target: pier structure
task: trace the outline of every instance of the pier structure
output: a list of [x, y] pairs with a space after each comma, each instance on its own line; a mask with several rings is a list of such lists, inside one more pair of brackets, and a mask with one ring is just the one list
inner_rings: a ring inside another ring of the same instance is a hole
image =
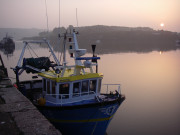
[[0, 134], [3, 135], [21, 135], [19, 134], [26, 135], [61, 135], [60, 131], [55, 128], [37, 109], [25, 96], [23, 96], [21, 92], [13, 86], [11, 81], [8, 77], [7, 70], [4, 66], [3, 61], [0, 61], [1, 62], [0, 69]]

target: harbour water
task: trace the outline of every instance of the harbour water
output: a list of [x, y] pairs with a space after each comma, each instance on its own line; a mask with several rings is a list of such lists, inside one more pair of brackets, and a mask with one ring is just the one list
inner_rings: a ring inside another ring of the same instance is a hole
[[[107, 130], [107, 135], [120, 135], [118, 134], [127, 135], [179, 135], [180, 133], [180, 69], [180, 50], [169, 51], [163, 52], [154, 51], [146, 53], [125, 52], [121, 52], [113, 54], [104, 54], [98, 55], [102, 58], [99, 62], [99, 72], [104, 73], [103, 83], [121, 83], [121, 92], [126, 96], [126, 100], [122, 104], [115, 115], [110, 124]], [[7, 55], [3, 50], [0, 50], [1, 55], [4, 61], [5, 66], [8, 68], [8, 73], [11, 78], [12, 82], [15, 82], [15, 75], [10, 68], [16, 66], [20, 53], [22, 49], [23, 45], [21, 41], [16, 41], [15, 44], [16, 44], [15, 49], [13, 53]], [[33, 45], [33, 49], [39, 56], [42, 54], [46, 54], [50, 51], [46, 48], [42, 47], [38, 45]], [[27, 80], [32, 78], [25, 78], [24, 73], [19, 80]], [[58, 52], [56, 52], [56, 53], [58, 57]]]

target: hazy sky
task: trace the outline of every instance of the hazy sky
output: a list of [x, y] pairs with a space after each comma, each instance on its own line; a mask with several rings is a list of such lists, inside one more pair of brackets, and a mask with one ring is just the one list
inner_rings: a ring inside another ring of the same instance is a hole
[[[78, 11], [78, 22], [79, 26], [104, 25], [114, 26], [143, 27], [150, 27], [156, 30], [161, 29], [160, 23], [164, 23], [163, 29], [167, 30], [180, 32], [180, 0], [60, 0], [61, 5], [60, 8], [61, 15], [60, 18], [60, 25], [66, 27], [70, 25], [76, 26], [76, 7]], [[46, 29], [46, 19], [45, 0], [0, 0], [0, 28], [37, 28]], [[49, 28], [52, 29], [59, 26], [59, 0], [46, 0], [47, 3]]]

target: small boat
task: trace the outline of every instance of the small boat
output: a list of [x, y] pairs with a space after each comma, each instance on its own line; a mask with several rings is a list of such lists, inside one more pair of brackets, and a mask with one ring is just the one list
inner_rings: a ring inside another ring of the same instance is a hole
[[3, 38], [0, 42], [0, 47], [2, 48], [6, 47], [15, 46], [15, 44], [12, 38], [13, 37], [8, 36], [8, 34], [5, 35], [7, 36]]
[[[32, 101], [32, 102], [47, 119], [55, 125], [55, 127], [59, 129], [63, 135], [104, 135], [109, 124], [122, 102], [125, 100], [125, 96], [121, 94], [120, 88], [120, 84], [105, 84], [106, 90], [102, 92], [101, 85], [103, 77], [103, 73], [98, 73], [98, 62], [97, 62], [100, 58], [95, 55], [95, 49], [96, 45], [92, 45], [93, 57], [83, 57], [86, 53], [86, 49], [79, 49], [77, 40], [77, 36], [78, 32], [73, 29], [69, 33], [65, 33], [64, 36], [63, 47], [64, 45], [63, 62], [61, 65], [54, 52], [49, 41], [44, 39], [43, 41], [24, 41], [24, 47], [23, 49], [16, 67], [13, 69], [16, 75], [16, 84], [18, 89], [28, 98]], [[23, 58], [24, 53], [27, 46], [32, 43], [45, 43], [47, 44], [55, 62], [50, 61], [48, 57], [32, 58]], [[19, 76], [25, 69], [27, 73], [37, 73], [41, 80], [19, 81]], [[73, 57], [75, 64], [73, 65], [67, 65], [66, 56], [66, 47], [69, 48], [69, 52], [72, 59]], [[117, 89], [113, 91], [109, 91], [110, 86], [116, 86]]]

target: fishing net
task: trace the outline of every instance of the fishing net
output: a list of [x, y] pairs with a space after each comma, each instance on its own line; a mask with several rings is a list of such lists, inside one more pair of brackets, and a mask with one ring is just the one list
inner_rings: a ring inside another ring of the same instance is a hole
[[45, 71], [48, 71], [49, 69], [50, 66], [51, 68], [51, 62], [48, 57], [40, 57], [36, 58], [24, 58], [23, 61], [23, 67], [25, 67], [26, 72], [29, 73], [38, 73], [38, 71], [36, 71], [30, 68], [26, 67], [26, 65], [28, 65], [41, 70], [41, 69], [45, 69]]

